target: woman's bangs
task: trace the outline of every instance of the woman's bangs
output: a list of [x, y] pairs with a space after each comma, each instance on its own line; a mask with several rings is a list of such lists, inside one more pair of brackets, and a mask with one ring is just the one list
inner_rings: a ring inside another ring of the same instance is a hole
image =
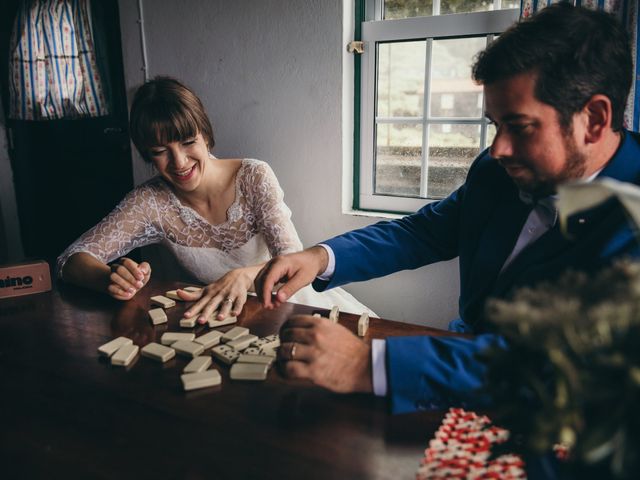
[[179, 112], [177, 111], [171, 112], [166, 110], [159, 112], [151, 117], [154, 119], [149, 122], [151, 133], [149, 139], [152, 143], [148, 147], [163, 145], [174, 142], [180, 142], [186, 139], [195, 137], [199, 131], [197, 124], [194, 118], [186, 112]]

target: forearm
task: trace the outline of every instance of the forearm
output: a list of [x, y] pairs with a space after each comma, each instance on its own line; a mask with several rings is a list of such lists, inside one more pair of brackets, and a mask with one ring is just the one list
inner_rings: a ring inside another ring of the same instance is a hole
[[62, 279], [66, 282], [76, 285], [89, 288], [96, 291], [105, 293], [109, 284], [110, 270], [108, 266], [91, 255], [83, 252], [79, 252], [74, 254], [67, 260], [62, 269]]
[[327, 268], [329, 261], [329, 255], [324, 247], [317, 245], [304, 250], [309, 253], [309, 258], [313, 265], [315, 272], [316, 277], [324, 273]]
[[263, 263], [242, 268], [238, 269], [244, 273], [250, 280], [250, 285], [247, 291], [255, 293], [256, 289], [255, 288], [255, 280], [257, 275], [266, 264], [264, 261]]

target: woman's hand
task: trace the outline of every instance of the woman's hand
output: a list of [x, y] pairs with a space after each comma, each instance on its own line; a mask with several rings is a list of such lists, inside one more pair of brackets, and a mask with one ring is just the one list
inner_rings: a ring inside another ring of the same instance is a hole
[[231, 270], [218, 280], [203, 288], [200, 292], [190, 293], [183, 290], [178, 290], [178, 295], [186, 301], [197, 301], [184, 314], [185, 318], [189, 318], [195, 315], [199, 315], [197, 321], [202, 324], [207, 322], [217, 310], [217, 319], [223, 319], [229, 316], [236, 316], [240, 314], [247, 298], [247, 292], [252, 289], [254, 280], [263, 265], [259, 265]]
[[151, 267], [146, 261], [139, 264], [129, 258], [123, 257], [116, 262], [112, 263], [110, 267], [111, 271], [107, 288], [108, 294], [119, 300], [129, 300], [141, 289], [146, 285], [150, 278], [151, 272]]

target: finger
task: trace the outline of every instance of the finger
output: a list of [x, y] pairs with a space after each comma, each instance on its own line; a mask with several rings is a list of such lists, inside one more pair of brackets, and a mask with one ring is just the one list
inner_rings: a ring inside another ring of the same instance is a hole
[[215, 298], [215, 294], [211, 293], [211, 291], [207, 289], [202, 290], [204, 291], [194, 294], [200, 296], [199, 300], [186, 311], [183, 315], [187, 318], [197, 314], [202, 313], [202, 311], [213, 298]]
[[219, 308], [218, 319], [223, 319], [229, 316], [232, 309], [234, 303], [234, 299], [230, 297], [226, 296], [220, 303]]
[[274, 306], [272, 302], [272, 292], [275, 284], [279, 282], [282, 278], [286, 277], [286, 269], [278, 264], [277, 258], [272, 260], [257, 274], [255, 282], [256, 292], [259, 300], [265, 308], [273, 308]]
[[147, 262], [143, 262], [138, 266], [139, 270], [143, 273], [143, 281], [145, 285], [149, 280], [151, 275], [151, 267], [149, 263]]
[[321, 317], [314, 317], [310, 315], [294, 315], [289, 318], [282, 326], [283, 329], [290, 328], [310, 328], [317, 325], [329, 320], [325, 318]]
[[136, 293], [137, 289], [134, 284], [131, 283], [124, 278], [116, 271], [113, 271], [109, 277], [110, 283], [119, 287], [124, 291], [128, 291], [131, 293]]
[[129, 271], [136, 281], [142, 282], [144, 280], [145, 272], [140, 269], [138, 263], [126, 257], [123, 258], [118, 262]]
[[314, 335], [312, 330], [308, 328], [285, 328], [280, 331], [280, 336], [281, 342], [286, 342], [293, 343], [293, 342], [310, 345], [314, 343]]
[[[216, 311], [220, 309], [220, 307], [222, 300], [222, 296], [219, 292], [215, 295], [209, 294], [205, 295], [197, 304], [200, 308], [200, 312], [198, 318], [198, 322], [202, 324], [206, 323], [208, 320], [214, 316]], [[220, 317], [218, 314], [218, 318], [223, 318], [225, 317]]]
[[202, 324], [207, 322], [211, 318], [216, 315], [218, 319], [225, 318], [215, 314], [220, 307], [219, 306], [220, 303], [218, 295], [206, 303], [198, 318], [198, 322]]
[[313, 357], [313, 347], [297, 342], [286, 342], [281, 344], [280, 348], [278, 350], [278, 359], [282, 361], [294, 361], [309, 362]]
[[185, 301], [195, 301], [201, 298], [204, 294], [204, 289], [202, 289], [196, 292], [189, 292], [182, 289], [177, 289], [177, 293], [179, 297]]
[[107, 291], [109, 295], [119, 300], [127, 300], [133, 297], [135, 293], [135, 291], [132, 292], [112, 283], [107, 287]]
[[311, 369], [308, 363], [299, 361], [287, 361], [281, 368], [283, 373], [286, 378], [295, 379], [311, 379]]
[[247, 292], [243, 292], [237, 296], [234, 302], [233, 307], [230, 313], [231, 316], [238, 316], [242, 311], [244, 305], [245, 305], [247, 297]]
[[144, 285], [142, 281], [137, 279], [134, 274], [131, 270], [131, 265], [127, 266], [121, 263], [112, 265], [112, 272], [115, 273], [121, 277], [135, 288], [140, 288]]
[[300, 273], [296, 272], [277, 290], [276, 295], [276, 300], [282, 303], [286, 302], [291, 296], [299, 290], [304, 287], [309, 283]]

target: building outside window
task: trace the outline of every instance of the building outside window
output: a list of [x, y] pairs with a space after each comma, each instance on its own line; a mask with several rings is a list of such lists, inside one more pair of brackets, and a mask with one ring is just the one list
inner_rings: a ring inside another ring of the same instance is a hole
[[491, 141], [495, 132], [485, 116], [482, 89], [471, 80], [471, 68], [475, 55], [519, 17], [520, 0], [364, 0], [357, 14], [356, 36], [359, 32], [365, 48], [355, 72], [359, 77], [359, 105], [356, 114], [360, 127], [356, 141], [356, 172], [354, 205], [355, 209], [403, 213], [415, 211], [429, 201], [444, 198], [463, 183], [472, 161]]

